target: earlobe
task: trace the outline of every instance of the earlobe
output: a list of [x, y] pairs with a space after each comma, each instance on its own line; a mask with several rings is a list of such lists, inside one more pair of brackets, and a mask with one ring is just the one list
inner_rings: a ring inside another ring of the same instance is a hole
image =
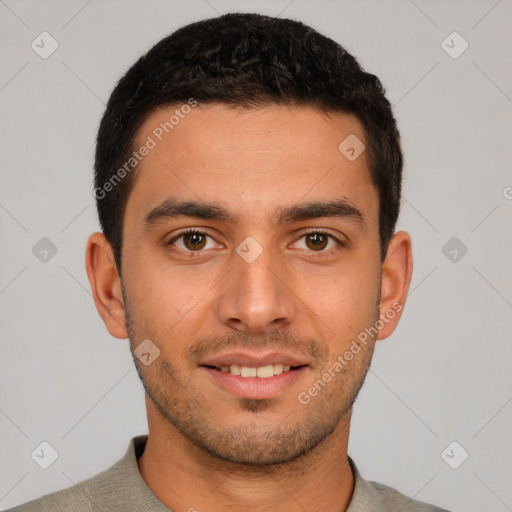
[[124, 302], [121, 287], [121, 282], [116, 265], [111, 245], [101, 232], [96, 232], [89, 237], [86, 250], [86, 269], [96, 307], [108, 330], [112, 336], [120, 339], [124, 339], [128, 337], [125, 323], [125, 317]]
[[378, 339], [383, 339], [392, 334], [396, 327], [401, 316], [408, 292], [412, 273], [413, 264], [411, 238], [407, 232], [401, 231], [395, 233], [389, 244], [387, 254], [382, 266], [381, 292], [380, 313], [380, 319]]

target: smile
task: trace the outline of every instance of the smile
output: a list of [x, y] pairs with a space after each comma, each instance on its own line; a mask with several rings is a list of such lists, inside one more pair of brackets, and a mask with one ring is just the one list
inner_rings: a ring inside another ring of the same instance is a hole
[[290, 388], [297, 385], [309, 371], [308, 365], [294, 366], [277, 363], [260, 366], [245, 366], [234, 364], [217, 366], [209, 365], [202, 365], [201, 369], [206, 373], [211, 383], [230, 395], [242, 398], [259, 400], [276, 398], [284, 393]]
[[256, 377], [263, 379], [268, 378], [288, 372], [297, 368], [289, 365], [277, 364], [272, 364], [256, 367], [250, 367], [233, 364], [228, 366], [213, 367], [217, 370], [225, 373], [229, 373], [236, 376], [240, 376], [245, 378]]

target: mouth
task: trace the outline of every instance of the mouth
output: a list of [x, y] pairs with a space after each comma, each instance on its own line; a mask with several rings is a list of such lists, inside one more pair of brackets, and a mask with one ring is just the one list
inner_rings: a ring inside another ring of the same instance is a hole
[[289, 354], [273, 352], [267, 353], [257, 353], [245, 351], [222, 355], [200, 363], [199, 367], [208, 375], [209, 380], [217, 387], [224, 392], [239, 398], [259, 400], [275, 398], [282, 396], [306, 376], [311, 367], [306, 360]]
[[302, 365], [294, 366], [277, 363], [278, 364], [270, 364], [258, 367], [248, 366], [244, 366], [236, 364], [217, 366], [204, 365], [204, 367], [212, 369], [220, 372], [227, 373], [244, 378], [253, 378], [266, 379], [292, 371], [305, 367], [306, 365]]

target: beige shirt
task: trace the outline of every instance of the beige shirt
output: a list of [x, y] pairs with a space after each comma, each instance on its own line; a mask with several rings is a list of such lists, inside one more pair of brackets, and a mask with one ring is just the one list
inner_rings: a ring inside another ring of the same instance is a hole
[[[125, 456], [105, 471], [68, 489], [53, 493], [12, 509], [8, 512], [127, 512], [169, 512], [170, 510], [159, 501], [146, 484], [138, 470], [137, 459], [143, 453], [148, 436], [139, 436], [132, 439]], [[444, 509], [413, 500], [391, 488], [377, 483], [364, 480], [360, 475], [354, 463], [349, 456], [349, 460], [355, 479], [355, 487], [347, 512], [449, 512]], [[189, 510], [194, 512], [194, 506], [192, 502]]]

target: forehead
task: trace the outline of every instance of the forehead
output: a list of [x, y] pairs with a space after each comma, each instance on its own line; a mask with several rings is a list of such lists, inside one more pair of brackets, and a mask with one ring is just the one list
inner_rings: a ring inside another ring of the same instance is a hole
[[237, 212], [237, 218], [269, 219], [268, 213], [283, 206], [304, 201], [346, 199], [370, 216], [377, 213], [377, 194], [370, 177], [366, 150], [357, 158], [347, 158], [347, 143], [358, 152], [365, 146], [365, 132], [356, 116], [344, 113], [326, 114], [311, 107], [283, 107], [275, 105], [249, 109], [216, 104], [184, 108], [181, 104], [157, 109], [147, 118], [137, 133], [135, 148], [152, 147], [139, 162], [134, 186], [129, 198], [126, 211], [140, 217], [170, 196], [229, 205], [231, 210]]

